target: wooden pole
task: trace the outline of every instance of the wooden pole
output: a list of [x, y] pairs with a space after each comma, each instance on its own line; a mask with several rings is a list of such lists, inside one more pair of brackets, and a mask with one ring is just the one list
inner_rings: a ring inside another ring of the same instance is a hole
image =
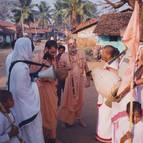
[[[133, 105], [134, 97], [133, 99], [134, 95], [134, 91], [135, 93], [134, 88], [134, 84], [135, 76], [135, 72], [137, 68], [136, 62], [139, 56], [141, 50], [142, 49], [138, 48], [136, 56], [136, 59], [134, 63], [133, 68], [131, 80], [130, 90], [131, 88], [130, 92], [131, 90], [130, 103], [130, 113], [129, 117], [130, 125], [130, 131], [132, 134], [133, 130]], [[132, 143], [132, 139], [128, 141], [130, 142], [128, 143]]]
[[[132, 134], [133, 122], [133, 103], [134, 89], [134, 71], [133, 69], [132, 75], [132, 79], [130, 87], [131, 91], [130, 89], [131, 94], [130, 99], [130, 111], [129, 115], [130, 127], [130, 131]], [[131, 140], [130, 138], [129, 143], [132, 143], [132, 139]]]

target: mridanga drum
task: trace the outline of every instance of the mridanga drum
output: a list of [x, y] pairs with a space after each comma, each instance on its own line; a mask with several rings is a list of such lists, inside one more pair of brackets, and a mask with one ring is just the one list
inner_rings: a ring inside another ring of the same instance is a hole
[[116, 74], [112, 72], [105, 69], [95, 68], [97, 69], [92, 70], [92, 75], [95, 86], [99, 94], [100, 94], [107, 99], [112, 98], [110, 97], [115, 97], [121, 82], [121, 81], [120, 77]]

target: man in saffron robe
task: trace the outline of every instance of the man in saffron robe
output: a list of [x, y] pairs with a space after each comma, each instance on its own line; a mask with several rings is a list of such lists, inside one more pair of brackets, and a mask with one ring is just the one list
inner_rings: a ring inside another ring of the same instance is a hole
[[60, 62], [61, 66], [68, 67], [69, 67], [69, 70], [67, 78], [66, 77], [64, 92], [63, 98], [59, 112], [59, 119], [64, 123], [67, 125], [73, 125], [77, 119], [79, 121], [80, 125], [85, 126], [85, 125], [81, 120], [81, 113], [83, 105], [84, 86], [84, 73], [86, 73], [87, 81], [86, 86], [89, 86], [90, 84], [90, 73], [87, 66], [86, 59], [83, 53], [77, 50], [76, 43], [76, 41], [72, 39], [71, 38], [68, 42], [69, 53], [66, 53], [61, 56]]

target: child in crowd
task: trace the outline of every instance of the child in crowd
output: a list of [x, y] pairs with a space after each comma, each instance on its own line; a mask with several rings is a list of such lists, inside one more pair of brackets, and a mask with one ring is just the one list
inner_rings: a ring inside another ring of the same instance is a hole
[[[57, 83], [58, 81], [57, 87], [57, 91], [58, 101], [58, 105], [59, 107], [61, 103], [61, 99], [62, 91], [64, 91], [65, 81], [65, 80], [58, 79], [58, 80]], [[58, 48], [58, 53], [56, 57], [57, 66], [59, 66], [60, 59], [63, 53], [64, 55], [65, 51], [65, 46], [61, 45], [59, 45]]]
[[[143, 103], [142, 92], [143, 94], [142, 89], [143, 79], [142, 77], [143, 73], [143, 69], [139, 67], [142, 65], [142, 57], [141, 59], [142, 53], [140, 53], [140, 54], [137, 61], [136, 66], [137, 64], [137, 70], [138, 68], [140, 69], [135, 75], [134, 84], [136, 87], [134, 89], [134, 95], [132, 95], [131, 91], [125, 92], [123, 96], [125, 97], [121, 98], [120, 102], [112, 102], [112, 143], [119, 143], [121, 138], [125, 132], [123, 134], [124, 127], [125, 129], [129, 129], [127, 127], [129, 121], [126, 111], [127, 104], [130, 102], [131, 96], [133, 97], [133, 101], [137, 101], [141, 103], [141, 104]], [[123, 59], [120, 64], [119, 69], [120, 76], [122, 80], [129, 74], [129, 71], [127, 71], [126, 67], [129, 68], [129, 63], [128, 52], [123, 58]], [[125, 84], [124, 87], [125, 88], [131, 85]], [[121, 91], [125, 91], [124, 89]], [[125, 130], [127, 131], [129, 130]]]
[[[133, 129], [131, 133], [129, 130], [129, 122], [127, 125], [126, 123], [124, 127], [122, 127], [122, 131], [120, 131], [124, 134], [123, 135], [120, 140], [120, 143], [127, 143], [130, 138], [132, 141], [132, 143], [142, 143], [143, 141], [143, 128], [142, 115], [142, 111], [141, 104], [138, 102], [134, 101], [133, 104], [133, 116], [132, 120], [133, 124]], [[131, 105], [130, 101], [127, 105], [127, 107], [126, 111], [129, 117], [130, 115], [130, 103]]]
[[5, 111], [2, 110], [2, 108], [0, 108], [0, 143], [19, 143], [19, 141], [17, 137], [15, 136], [17, 136], [19, 132], [18, 133], [18, 128], [15, 126], [11, 125], [11, 124], [5, 116], [4, 114], [6, 114], [3, 112], [7, 111], [6, 112], [9, 116], [13, 122], [14, 124], [15, 120], [14, 122], [14, 117], [11, 112], [10, 109], [11, 108], [14, 106], [14, 102], [12, 96], [10, 92], [5, 90], [0, 90], [0, 101], [1, 107], [2, 105], [5, 109]]
[[[106, 143], [111, 143], [112, 140], [111, 137], [112, 139], [111, 135], [112, 137], [111, 131], [112, 133], [111, 128], [111, 108], [108, 107], [105, 103], [107, 99], [103, 97], [103, 96], [99, 94], [98, 99], [98, 121], [96, 135], [96, 139], [101, 142]], [[116, 60], [109, 65], [108, 62], [113, 58], [119, 54], [119, 53], [118, 49], [110, 45], [106, 45], [102, 50], [101, 56], [102, 60], [103, 60], [107, 63], [104, 68], [109, 71], [117, 74], [118, 68], [118, 64], [119, 64], [118, 60]]]

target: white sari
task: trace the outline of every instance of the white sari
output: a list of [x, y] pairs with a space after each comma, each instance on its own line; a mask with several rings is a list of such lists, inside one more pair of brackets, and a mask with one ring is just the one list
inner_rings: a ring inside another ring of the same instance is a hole
[[[43, 140], [42, 123], [40, 113], [40, 101], [39, 92], [37, 86], [37, 84], [31, 82], [31, 78], [29, 74], [30, 73], [28, 65], [24, 63], [20, 62], [15, 64], [11, 72], [10, 83], [10, 91], [12, 92], [15, 104], [15, 106], [13, 108], [13, 112], [15, 113], [17, 122], [22, 128], [21, 127], [22, 134], [26, 142], [33, 143], [37, 142], [41, 143], [45, 142]], [[31, 42], [29, 38], [21, 38], [16, 41], [15, 46], [13, 53], [13, 56], [12, 61], [23, 60], [27, 60], [31, 61], [32, 57], [32, 51]], [[25, 125], [25, 121], [29, 121], [26, 123]]]

